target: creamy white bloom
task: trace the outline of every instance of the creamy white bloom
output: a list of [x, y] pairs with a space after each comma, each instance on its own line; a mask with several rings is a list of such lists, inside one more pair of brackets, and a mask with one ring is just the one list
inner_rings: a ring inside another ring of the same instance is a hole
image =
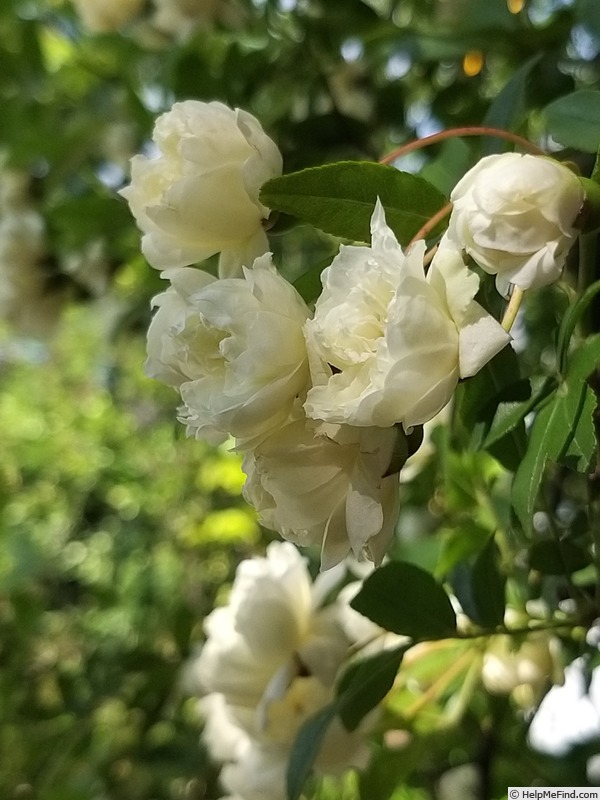
[[[254, 772], [253, 762], [267, 759], [276, 774], [286, 774], [276, 765], [286, 761], [297, 731], [306, 719], [333, 699], [336, 675], [346, 659], [350, 643], [339, 622], [339, 607], [337, 602], [322, 607], [322, 601], [342, 575], [321, 575], [312, 584], [305, 560], [291, 543], [273, 542], [268, 548], [266, 557], [246, 560], [238, 568], [228, 605], [212, 611], [205, 620], [206, 642], [191, 669], [202, 692], [209, 693], [209, 703], [204, 705], [207, 721], [206, 737], [210, 749], [216, 756], [234, 761], [234, 769], [225, 774], [225, 785], [229, 791], [247, 797], [235, 775]], [[349, 765], [364, 763], [366, 753], [361, 732], [347, 733], [339, 723], [332, 725], [317, 763], [320, 769], [331, 772]]]
[[398, 436], [403, 434], [395, 429], [363, 428], [329, 425], [316, 426], [297, 409], [288, 422], [246, 455], [242, 467], [248, 477], [243, 494], [257, 510], [262, 523], [298, 545], [317, 545], [321, 547], [321, 568], [326, 570], [338, 563], [351, 551], [358, 557], [367, 557], [376, 563], [380, 563], [391, 541], [398, 512], [399, 490], [397, 470], [390, 467]]
[[71, 0], [81, 20], [83, 26], [92, 32], [97, 33], [110, 32], [116, 30], [130, 21], [140, 12], [146, 0]]
[[420, 241], [404, 254], [386, 221], [383, 208], [378, 200], [371, 222], [372, 243], [370, 247], [345, 246], [322, 275], [323, 293], [317, 301], [314, 316], [305, 327], [313, 385], [304, 406], [309, 417], [332, 423], [387, 427], [401, 422], [406, 429], [432, 419], [449, 401], [459, 379], [472, 376], [509, 341], [509, 334], [473, 299], [480, 285], [477, 276], [465, 266], [457, 249], [444, 238], [426, 276], [423, 267], [425, 243]]
[[484, 157], [461, 179], [450, 196], [454, 206], [450, 219], [448, 234], [458, 247], [463, 248], [488, 273], [495, 274], [498, 290], [506, 296], [510, 283], [524, 289], [539, 287], [555, 281], [560, 275], [568, 252], [579, 232], [573, 226], [584, 202], [584, 191], [579, 180], [569, 168], [550, 158], [539, 156], [506, 153]]
[[148, 330], [148, 357], [145, 367], [147, 374], [177, 388], [184, 403], [180, 418], [187, 424], [188, 434], [218, 442], [231, 435], [237, 438], [239, 447], [250, 446], [285, 421], [298, 394], [305, 391], [308, 378], [308, 366], [302, 326], [310, 312], [298, 293], [273, 267], [269, 253], [255, 261], [254, 266], [243, 270], [244, 277], [218, 280], [197, 268], [182, 268], [171, 272], [171, 287], [152, 301], [159, 308]]
[[280, 151], [252, 115], [240, 109], [233, 110], [220, 103], [189, 100], [176, 103], [155, 122], [153, 138], [158, 150], [158, 157], [135, 156], [131, 162], [131, 184], [120, 192], [128, 201], [132, 212], [142, 233], [142, 251], [152, 266], [163, 269], [187, 266], [220, 252], [220, 276], [225, 277], [239, 273], [241, 265], [250, 265], [255, 258], [268, 250], [268, 244], [263, 224], [270, 211], [258, 201], [260, 188], [269, 179], [282, 173], [282, 161]]

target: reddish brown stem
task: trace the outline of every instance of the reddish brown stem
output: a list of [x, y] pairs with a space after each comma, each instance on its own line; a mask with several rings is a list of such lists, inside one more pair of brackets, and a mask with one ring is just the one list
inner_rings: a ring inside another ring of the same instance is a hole
[[531, 152], [538, 155], [545, 155], [544, 151], [539, 148], [527, 139], [509, 131], [485, 126], [470, 126], [449, 129], [421, 138], [414, 140], [395, 149], [381, 158], [379, 163], [388, 164], [402, 156], [414, 151], [450, 138], [472, 136], [490, 136], [504, 139], [520, 145]]
[[425, 239], [430, 232], [452, 211], [452, 203], [448, 202], [425, 223], [413, 237], [407, 246], [409, 247], [420, 239]]

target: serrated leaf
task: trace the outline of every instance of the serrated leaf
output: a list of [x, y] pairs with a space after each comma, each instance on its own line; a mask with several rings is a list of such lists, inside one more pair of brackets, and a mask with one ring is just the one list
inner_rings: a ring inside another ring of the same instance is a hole
[[297, 800], [301, 797], [304, 786], [312, 770], [313, 765], [323, 740], [331, 723], [336, 715], [336, 706], [335, 702], [326, 706], [306, 721], [301, 727], [295, 739], [290, 756], [287, 773], [287, 800]]
[[547, 127], [553, 138], [564, 146], [596, 154], [600, 140], [600, 92], [592, 90], [580, 90], [557, 99], [548, 105], [544, 110]]
[[558, 541], [553, 539], [535, 542], [531, 547], [529, 553], [529, 564], [530, 568], [549, 575], [569, 575], [587, 566], [591, 561], [589, 553], [583, 548], [569, 541]]
[[590, 468], [597, 447], [593, 417], [595, 411], [598, 404], [598, 399], [590, 387], [586, 386], [583, 390], [581, 409], [578, 415], [576, 424], [571, 434], [570, 442], [563, 456], [563, 461], [577, 471], [585, 474]]
[[450, 637], [456, 633], [456, 617], [449, 598], [441, 585], [437, 583], [430, 573], [408, 562], [390, 562], [372, 573], [364, 582], [361, 589], [351, 602], [351, 606], [357, 611], [387, 630], [416, 639], [432, 639]]
[[548, 378], [537, 391], [527, 400], [520, 402], [507, 402], [499, 404], [486, 437], [482, 446], [487, 449], [500, 441], [520, 424], [531, 411], [551, 393], [556, 386], [556, 382]]
[[381, 200], [385, 210], [387, 223], [394, 232], [402, 245], [406, 245], [419, 230], [446, 202], [445, 197], [434, 187], [419, 176], [400, 171], [392, 167], [370, 162], [341, 162], [318, 167], [313, 167], [272, 179], [262, 186], [260, 199], [268, 208], [289, 214], [334, 236], [360, 242], [370, 242], [370, 221], [377, 197]]
[[[525, 531], [531, 533], [531, 522], [538, 493], [547, 461], [560, 461], [573, 446], [576, 437], [590, 436], [590, 427], [586, 428], [581, 416], [590, 412], [589, 388], [585, 381], [600, 363], [600, 333], [586, 341], [572, 356], [564, 380], [539, 411], [531, 428], [530, 439], [526, 454], [515, 475], [511, 496], [514, 509]], [[579, 451], [582, 458], [589, 450], [590, 444], [582, 441]]]
[[306, 303], [311, 303], [315, 301], [322, 292], [321, 274], [326, 267], [331, 263], [333, 256], [325, 260], [322, 260], [311, 267], [294, 281], [293, 285]]
[[401, 647], [390, 650], [386, 650], [351, 664], [342, 676], [337, 692], [337, 706], [339, 715], [348, 731], [354, 731], [365, 715], [381, 702], [392, 687], [403, 657], [406, 647]]
[[471, 449], [478, 450], [485, 446], [507, 469], [515, 469], [525, 452], [526, 442], [523, 428], [519, 429], [521, 419], [516, 419], [515, 423], [507, 426], [502, 436], [497, 435], [486, 446], [484, 443], [498, 412], [499, 407], [507, 403], [514, 403], [528, 400], [531, 393], [529, 382], [520, 378], [518, 359], [511, 347], [505, 347], [473, 377], [460, 385], [455, 396], [456, 416], [462, 427], [463, 436], [469, 443]]

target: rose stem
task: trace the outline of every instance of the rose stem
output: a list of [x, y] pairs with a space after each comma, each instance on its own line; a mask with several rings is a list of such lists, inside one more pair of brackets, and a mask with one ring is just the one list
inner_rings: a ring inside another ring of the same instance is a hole
[[407, 247], [409, 247], [420, 239], [424, 239], [436, 226], [443, 219], [452, 211], [452, 203], [448, 202], [425, 223], [411, 239]]
[[513, 288], [508, 305], [501, 323], [503, 329], [509, 332], [514, 322], [522, 302], [524, 295], [524, 290], [514, 285]]
[[413, 151], [450, 138], [470, 136], [488, 136], [506, 139], [520, 145], [531, 152], [538, 155], [545, 155], [544, 151], [528, 140], [512, 132], [485, 126], [469, 126], [449, 129], [424, 137], [414, 140], [395, 149], [381, 158], [378, 163], [388, 164], [396, 159]]

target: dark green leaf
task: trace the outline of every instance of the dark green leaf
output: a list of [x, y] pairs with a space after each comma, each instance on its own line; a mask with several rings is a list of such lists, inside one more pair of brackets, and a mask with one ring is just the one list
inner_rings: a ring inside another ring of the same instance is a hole
[[485, 627], [492, 627], [502, 624], [504, 619], [505, 603], [505, 577], [499, 569], [499, 552], [493, 538], [490, 538], [478, 556], [474, 564], [472, 572], [472, 594], [476, 610], [474, 621]]
[[362, 588], [350, 603], [353, 608], [387, 630], [417, 639], [433, 639], [451, 636], [456, 632], [456, 617], [448, 596], [430, 573], [408, 562], [391, 562], [376, 570], [364, 582]]
[[559, 363], [559, 371], [562, 373], [566, 369], [569, 346], [572, 335], [580, 319], [590, 305], [594, 298], [600, 291], [600, 280], [592, 284], [577, 298], [575, 302], [568, 307], [565, 313], [559, 330], [558, 337], [557, 348]]
[[262, 188], [260, 198], [267, 207], [289, 214], [334, 236], [360, 242], [370, 242], [370, 220], [378, 196], [385, 209], [387, 222], [402, 245], [406, 245], [419, 230], [446, 202], [444, 196], [428, 182], [418, 176], [400, 171], [392, 167], [370, 162], [340, 162], [307, 169], [270, 180]]
[[321, 261], [310, 268], [296, 279], [293, 284], [306, 303], [312, 303], [318, 298], [322, 291], [321, 274], [326, 267], [331, 263], [332, 258], [328, 258], [327, 260]]
[[[592, 409], [588, 386], [585, 381], [600, 362], [600, 333], [588, 339], [573, 355], [563, 382], [547, 400], [537, 415], [531, 429], [530, 439], [526, 454], [515, 475], [512, 491], [512, 504], [524, 530], [531, 531], [531, 521], [545, 466], [548, 461], [559, 461], [569, 452], [571, 466], [574, 455], [578, 458], [578, 464], [582, 465], [591, 448], [587, 439], [591, 436], [591, 429], [582, 418], [584, 414], [589, 417]], [[580, 448], [576, 442], [581, 442]]]
[[590, 562], [590, 555], [583, 547], [568, 541], [558, 541], [553, 539], [535, 542], [531, 547], [529, 553], [529, 564], [531, 568], [545, 574], [554, 575], [569, 575], [587, 566]]
[[304, 723], [296, 736], [290, 757], [287, 773], [287, 800], [299, 800], [306, 782], [311, 772], [314, 761], [318, 753], [324, 737], [333, 719], [336, 715], [336, 703], [331, 703], [323, 708]]
[[600, 140], [600, 92], [592, 90], [580, 90], [555, 100], [546, 107], [544, 113], [548, 130], [555, 140], [565, 146], [596, 154]]
[[338, 712], [346, 728], [351, 731], [355, 729], [366, 714], [372, 710], [385, 696], [392, 687], [406, 648], [402, 647], [391, 650], [385, 650], [373, 656], [361, 660], [351, 664], [342, 676], [337, 692], [338, 696], [337, 703]]
[[527, 400], [520, 402], [508, 402], [502, 403], [498, 406], [488, 433], [483, 443], [483, 447], [488, 448], [504, 439], [506, 435], [516, 428], [535, 407], [547, 397], [556, 386], [555, 381], [547, 379], [539, 389]]
[[488, 537], [487, 541], [474, 559], [457, 564], [451, 574], [450, 579], [454, 591], [465, 613], [476, 623], [487, 628], [494, 628], [503, 623], [505, 606], [505, 579], [498, 568], [498, 551], [493, 538]]
[[528, 400], [531, 393], [530, 383], [520, 377], [518, 359], [512, 347], [505, 347], [473, 377], [463, 382], [458, 388], [455, 399], [456, 407], [456, 418], [464, 439], [474, 451], [485, 447], [509, 469], [515, 469], [524, 453], [526, 444], [519, 411], [502, 427], [498, 421], [495, 435], [488, 441], [488, 435], [497, 417], [500, 408], [507, 404], [511, 404], [506, 414], [511, 412], [514, 403]]

